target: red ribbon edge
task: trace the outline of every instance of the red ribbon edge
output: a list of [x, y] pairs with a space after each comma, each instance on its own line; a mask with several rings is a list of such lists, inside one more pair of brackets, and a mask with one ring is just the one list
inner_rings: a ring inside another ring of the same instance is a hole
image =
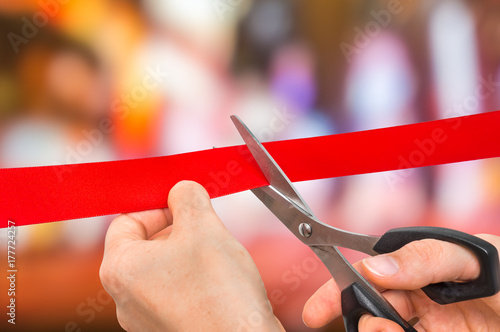
[[[182, 180], [192, 180], [201, 183], [213, 198], [263, 186], [268, 184], [246, 146], [235, 146], [161, 157], [96, 163], [0, 169], [0, 228], [6, 228], [8, 219], [15, 222], [17, 226], [153, 209], [166, 207], [168, 194], [173, 185]], [[498, 142], [500, 119], [500, 111], [486, 113], [386, 128], [334, 135], [264, 143], [265, 147], [293, 182], [442, 164], [496, 157], [500, 157], [500, 146]]]

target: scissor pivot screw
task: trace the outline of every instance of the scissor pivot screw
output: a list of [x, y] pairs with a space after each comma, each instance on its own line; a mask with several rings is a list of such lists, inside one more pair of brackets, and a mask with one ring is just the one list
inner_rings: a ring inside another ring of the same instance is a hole
[[301, 223], [299, 226], [299, 232], [303, 238], [309, 238], [312, 234], [312, 228], [310, 224], [308, 223]]

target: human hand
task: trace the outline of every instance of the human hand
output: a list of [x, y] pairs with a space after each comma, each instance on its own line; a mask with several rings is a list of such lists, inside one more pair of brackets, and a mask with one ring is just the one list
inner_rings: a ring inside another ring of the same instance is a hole
[[[468, 281], [477, 278], [480, 272], [479, 264], [473, 254], [462, 247], [446, 242], [434, 240], [424, 240], [413, 242], [392, 253], [368, 258], [355, 264], [354, 267], [369, 281], [377, 287], [406, 321], [417, 316], [420, 320], [414, 327], [419, 331], [431, 332], [436, 331], [500, 331], [500, 293], [491, 297], [445, 305], [440, 305], [429, 299], [420, 289], [428, 284], [449, 281]], [[320, 327], [341, 315], [340, 291], [332, 279], [320, 288], [309, 300], [304, 307], [303, 320], [309, 327]], [[399, 325], [391, 321], [365, 314], [359, 321], [359, 332], [381, 332], [404, 331]], [[491, 235], [477, 235], [481, 238], [489, 242], [500, 249], [500, 237]]]
[[117, 317], [121, 326], [128, 331], [282, 331], [281, 325], [274, 315], [261, 278], [253, 261], [243, 246], [229, 233], [212, 208], [208, 194], [201, 186], [193, 182], [182, 181], [171, 189], [168, 199], [169, 209], [157, 210], [121, 215], [112, 222], [106, 236], [104, 256], [100, 271], [100, 276], [103, 286], [115, 301], [117, 308]]

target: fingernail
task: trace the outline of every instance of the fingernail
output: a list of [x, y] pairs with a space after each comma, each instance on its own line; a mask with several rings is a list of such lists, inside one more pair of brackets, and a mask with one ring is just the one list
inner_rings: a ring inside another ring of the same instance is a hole
[[399, 266], [397, 262], [393, 257], [387, 256], [382, 255], [368, 258], [363, 261], [364, 265], [373, 273], [381, 277], [389, 277], [395, 275], [399, 270]]

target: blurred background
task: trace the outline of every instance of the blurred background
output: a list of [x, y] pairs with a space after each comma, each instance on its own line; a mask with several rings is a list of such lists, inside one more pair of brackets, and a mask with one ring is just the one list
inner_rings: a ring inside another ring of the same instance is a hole
[[[0, 167], [19, 167], [100, 161], [166, 155], [242, 143], [228, 116], [238, 114], [263, 141], [333, 134], [491, 111], [500, 109], [500, 2], [494, 0], [356, 1], [204, 0], [0, 0]], [[337, 227], [369, 234], [380, 234], [389, 228], [414, 225], [446, 226], [468, 232], [500, 234], [500, 160], [492, 159], [404, 171], [386, 172], [296, 184], [320, 219]], [[100, 284], [98, 275], [105, 232], [113, 216], [109, 216], [18, 228], [17, 242], [17, 325], [7, 326], [5, 316], [0, 320], [1, 331], [121, 331], [115, 316], [115, 305]], [[311, 331], [301, 322], [303, 304], [330, 276], [310, 250], [297, 241], [251, 193], [241, 193], [213, 200], [215, 208], [231, 232], [250, 252], [262, 275], [276, 314], [288, 331]], [[1, 267], [6, 261], [7, 231], [1, 230]], [[344, 331], [339, 319], [320, 331]], [[8, 287], [4, 276], [0, 283], [3, 309]], [[363, 256], [346, 252], [352, 262]]]

